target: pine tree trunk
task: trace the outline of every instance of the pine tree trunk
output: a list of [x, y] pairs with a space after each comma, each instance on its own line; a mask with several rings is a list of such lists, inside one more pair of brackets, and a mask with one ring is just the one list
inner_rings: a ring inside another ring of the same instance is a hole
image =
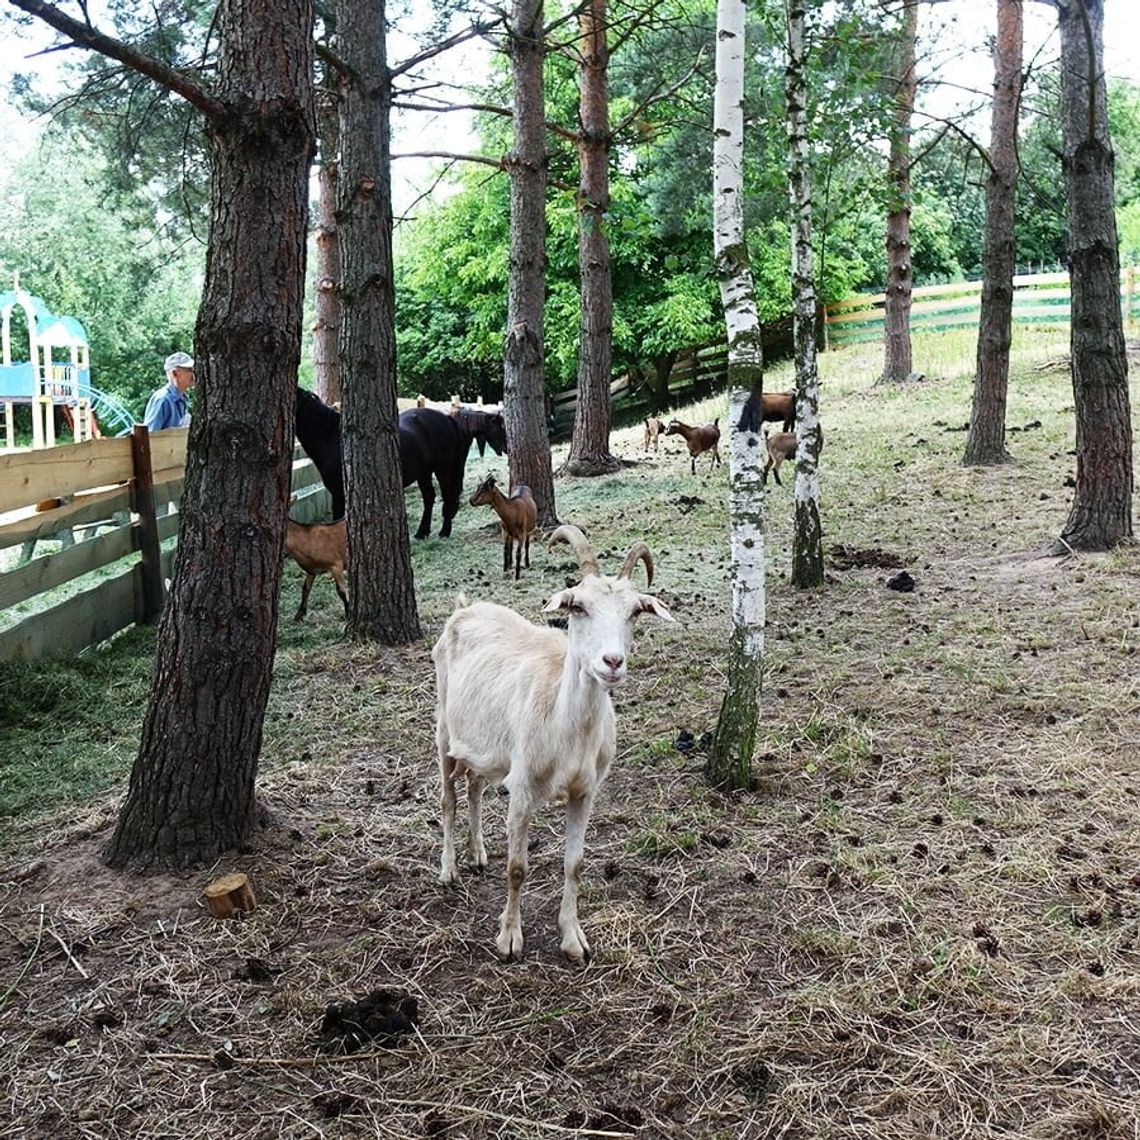
[[1054, 551], [1070, 550], [1106, 550], [1132, 535], [1133, 440], [1121, 303], [1118, 248], [1114, 208], [1114, 155], [1108, 130], [1103, 62], [1103, 0], [1064, 0], [1058, 5], [1062, 58], [1061, 109], [1070, 252], [1071, 298], [1071, 354], [1076, 423], [1076, 487], [1071, 512]]
[[605, 0], [588, 0], [579, 15], [581, 57], [578, 148], [580, 171], [578, 205], [581, 308], [576, 414], [571, 443], [564, 470], [569, 475], [592, 476], [613, 473], [621, 468], [620, 461], [608, 451], [612, 416], [610, 388], [612, 369], [612, 286], [606, 216], [609, 205], [609, 138], [607, 16]]
[[[339, 404], [343, 398], [338, 345], [341, 316], [340, 285], [341, 273], [339, 240], [336, 220], [339, 144], [339, 109], [336, 95], [337, 79], [332, 67], [326, 64], [322, 70], [322, 82], [316, 98], [319, 157], [317, 176], [318, 193], [317, 224], [315, 234], [315, 317], [313, 327], [313, 361], [316, 392], [326, 404]], [[327, 29], [334, 23], [326, 13], [324, 20]]]
[[990, 175], [987, 183], [983, 279], [973, 406], [963, 461], [965, 465], [994, 465], [1010, 460], [1005, 444], [1005, 422], [1011, 340], [1013, 285], [1015, 266], [1015, 194], [1018, 168], [1017, 137], [1022, 74], [1022, 0], [999, 0], [990, 150]]
[[223, 0], [218, 13], [219, 54], [215, 96], [228, 112], [210, 121], [211, 217], [205, 284], [195, 335], [198, 395], [190, 433], [175, 578], [158, 630], [155, 671], [128, 794], [103, 857], [116, 868], [197, 865], [250, 842], [255, 819], [255, 780], [275, 648], [286, 513], [290, 493], [296, 375], [299, 367], [310, 167], [315, 134], [312, 99], [312, 6], [304, 0]]
[[507, 331], [504, 353], [504, 421], [508, 440], [511, 485], [527, 484], [537, 504], [539, 525], [546, 527], [557, 525], [552, 467], [547, 427], [543, 317], [545, 256], [545, 200], [547, 165], [544, 136], [543, 41], [543, 0], [513, 0], [510, 25], [510, 45], [514, 106], [514, 149], [508, 160], [511, 180], [511, 225]]
[[812, 202], [807, 125], [805, 25], [805, 0], [786, 0], [788, 44], [786, 91], [789, 184], [792, 209], [793, 340], [796, 365], [797, 410], [796, 420], [797, 442], [795, 486], [795, 530], [793, 543], [792, 584], [800, 589], [822, 586], [824, 575], [818, 464], [823, 439], [819, 417], [819, 381], [816, 346], [816, 309], [812, 245]]
[[406, 644], [422, 637], [417, 611], [399, 452], [390, 173], [390, 78], [386, 61], [385, 0], [338, 0], [336, 51], [346, 68], [341, 90], [341, 160], [338, 210], [342, 271], [341, 369], [345, 381], [342, 422], [348, 548], [349, 636], [390, 645]]
[[762, 391], [763, 373], [761, 334], [744, 232], [743, 205], [743, 107], [745, 28], [743, 0], [718, 0], [714, 113], [713, 173], [714, 251], [728, 338], [730, 543], [734, 570], [733, 595], [733, 633], [729, 647], [728, 680], [707, 764], [708, 779], [719, 787], [748, 788], [752, 781], [752, 761], [758, 722], [763, 659], [765, 608], [765, 555], [762, 472], [763, 450], [757, 431], [745, 426], [749, 397]]
[[916, 94], [916, 70], [915, 51], [918, 17], [918, 0], [908, 0], [904, 7], [899, 51], [888, 167], [889, 204], [887, 220], [886, 245], [888, 268], [884, 318], [884, 367], [881, 382], [902, 382], [912, 377], [912, 348], [910, 330], [910, 315], [913, 287], [910, 232], [911, 201], [910, 172], [911, 157], [910, 134]]

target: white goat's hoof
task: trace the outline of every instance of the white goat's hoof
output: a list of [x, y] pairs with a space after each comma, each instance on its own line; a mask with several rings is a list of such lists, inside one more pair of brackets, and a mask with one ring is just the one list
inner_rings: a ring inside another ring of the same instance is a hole
[[504, 927], [496, 941], [496, 949], [499, 957], [508, 962], [514, 960], [521, 961], [523, 957], [523, 938], [521, 929], [510, 930]]
[[562, 951], [568, 959], [578, 965], [583, 966], [587, 964], [591, 955], [590, 947], [581, 928], [576, 926], [563, 934], [561, 946]]
[[445, 886], [452, 886], [458, 881], [458, 875], [455, 869], [442, 868], [439, 878], [440, 883]]

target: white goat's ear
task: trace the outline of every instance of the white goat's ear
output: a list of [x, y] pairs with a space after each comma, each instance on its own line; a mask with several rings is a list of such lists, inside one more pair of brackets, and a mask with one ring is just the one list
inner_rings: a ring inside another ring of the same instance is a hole
[[664, 620], [672, 622], [676, 621], [665, 606], [655, 597], [643, 594], [639, 595], [640, 605], [640, 612], [651, 613]]
[[573, 596], [572, 591], [566, 590], [555, 593], [543, 607], [541, 612], [547, 613], [556, 611], [560, 609], [570, 609], [573, 603]]

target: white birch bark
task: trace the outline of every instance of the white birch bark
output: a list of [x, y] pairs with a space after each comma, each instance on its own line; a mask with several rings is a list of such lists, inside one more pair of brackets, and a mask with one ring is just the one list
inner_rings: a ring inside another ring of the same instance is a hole
[[805, 0], [786, 0], [787, 50], [786, 89], [789, 188], [792, 214], [792, 264], [797, 406], [796, 422], [795, 529], [792, 582], [800, 588], [823, 584], [822, 538], [819, 509], [818, 461], [823, 439], [819, 419], [819, 386], [815, 329], [816, 305], [812, 243], [812, 205], [807, 122], [805, 16]]
[[733, 567], [733, 640], [730, 656], [728, 689], [721, 710], [709, 766], [711, 778], [720, 785], [745, 786], [751, 782], [751, 762], [757, 721], [764, 642], [765, 606], [764, 562], [765, 558], [762, 475], [763, 451], [758, 433], [739, 428], [745, 404], [763, 366], [759, 321], [745, 239], [743, 208], [743, 106], [745, 34], [744, 0], [718, 0], [714, 113], [713, 179], [714, 183], [714, 251], [728, 338], [729, 426], [729, 502]]

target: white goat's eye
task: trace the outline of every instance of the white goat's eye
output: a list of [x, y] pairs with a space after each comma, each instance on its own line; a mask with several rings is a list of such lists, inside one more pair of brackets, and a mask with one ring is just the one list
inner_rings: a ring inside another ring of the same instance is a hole
[[569, 602], [565, 607], [570, 614], [583, 615], [587, 612], [584, 606], [575, 602]]

